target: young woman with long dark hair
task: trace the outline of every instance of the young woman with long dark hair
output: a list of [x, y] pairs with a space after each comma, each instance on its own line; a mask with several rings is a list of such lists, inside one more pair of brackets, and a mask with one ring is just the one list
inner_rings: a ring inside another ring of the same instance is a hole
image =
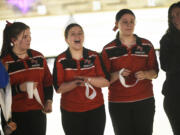
[[46, 113], [51, 112], [52, 110], [52, 98], [53, 96], [52, 77], [47, 64], [46, 60], [42, 54], [37, 51], [30, 49], [31, 40], [31, 36], [30, 27], [25, 24], [21, 22], [17, 22], [11, 23], [8, 22], [5, 27], [3, 34], [3, 43], [1, 51], [1, 55], [2, 61], [7, 66], [7, 70], [9, 74], [11, 87], [12, 87], [12, 121], [16, 122], [17, 128], [11, 135], [46, 135]]
[[180, 110], [179, 106], [180, 100], [179, 95], [180, 97], [180, 84], [179, 86], [180, 66], [180, 2], [178, 2], [173, 4], [169, 7], [168, 14], [168, 28], [166, 33], [165, 33], [160, 41], [160, 63], [162, 70], [166, 72], [166, 79], [163, 85], [162, 92], [164, 96], [164, 109], [170, 122], [174, 135], [180, 135]]

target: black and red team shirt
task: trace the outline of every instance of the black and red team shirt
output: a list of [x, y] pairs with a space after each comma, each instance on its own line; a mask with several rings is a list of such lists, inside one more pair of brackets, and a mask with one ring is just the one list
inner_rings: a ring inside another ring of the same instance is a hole
[[[132, 76], [130, 80], [132, 80], [136, 77], [133, 78], [134, 74], [138, 71], [152, 70], [153, 69], [157, 71], [158, 72], [159, 71], [155, 51], [151, 42], [145, 39], [141, 38], [136, 35], [135, 34], [136, 40], [136, 44], [129, 48], [122, 44], [118, 38], [114, 40], [108, 44], [103, 48], [102, 54], [102, 58], [107, 71], [111, 73], [118, 71], [119, 71], [124, 68], [131, 70], [132, 72], [130, 76]], [[136, 85], [132, 87], [126, 88], [121, 84], [119, 78], [118, 80], [111, 84], [109, 88], [109, 101], [112, 102], [133, 102], [153, 97], [153, 90], [152, 81], [147, 79], [139, 81]]]
[[30, 81], [37, 82], [38, 82], [38, 86], [37, 87], [42, 103], [46, 102], [44, 101], [50, 99], [52, 100], [53, 94], [53, 82], [52, 76], [47, 65], [47, 63], [43, 55], [40, 53], [34, 50], [30, 49], [27, 50], [28, 57], [24, 58], [26, 59], [21, 59], [19, 58], [11, 51], [2, 59], [4, 63], [8, 64], [8, 71], [10, 78], [10, 82], [12, 86], [12, 93], [14, 93], [12, 99], [12, 112], [24, 112], [32, 110], [38, 110], [42, 109], [42, 106], [37, 102], [35, 98], [31, 99], [28, 98], [27, 92], [17, 92], [18, 89], [13, 86], [17, 86], [22, 83]]
[[[56, 90], [57, 90], [62, 83], [67, 82], [74, 80], [75, 77], [79, 76], [94, 77], [98, 76], [105, 77], [105, 75], [101, 65], [101, 62], [98, 53], [92, 51], [85, 48], [83, 48], [83, 56], [80, 60], [76, 60], [72, 58], [69, 48], [66, 51], [57, 56], [57, 57], [54, 64], [53, 77], [54, 86]], [[83, 112], [97, 108], [104, 104], [103, 96], [102, 93], [101, 88], [94, 87], [94, 90], [95, 88], [97, 94], [95, 98], [91, 100], [86, 97], [85, 94], [85, 86], [77, 86], [77, 87], [70, 91], [62, 94], [61, 99], [61, 107], [66, 110], [70, 112]]]

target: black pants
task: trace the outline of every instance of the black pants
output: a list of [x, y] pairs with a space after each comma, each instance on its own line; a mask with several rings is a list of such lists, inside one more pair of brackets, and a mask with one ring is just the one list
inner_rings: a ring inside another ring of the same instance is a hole
[[180, 135], [180, 98], [175, 96], [171, 97], [165, 97], [164, 100], [164, 109], [169, 120], [173, 131], [174, 135]]
[[17, 124], [17, 129], [10, 135], [45, 135], [46, 133], [46, 115], [40, 110], [34, 110], [36, 111], [20, 112], [16, 112], [12, 113], [12, 117], [13, 121]]
[[106, 121], [105, 110], [104, 105], [96, 109], [90, 111], [84, 112], [68, 112], [61, 108], [62, 118], [62, 123], [64, 131], [66, 135], [102, 135], [104, 134], [105, 122]]
[[128, 103], [109, 103], [109, 110], [113, 126], [115, 134], [116, 135], [152, 135], [153, 128], [153, 124], [155, 111], [155, 105], [154, 98], [149, 98], [151, 99], [148, 99], [140, 101]]

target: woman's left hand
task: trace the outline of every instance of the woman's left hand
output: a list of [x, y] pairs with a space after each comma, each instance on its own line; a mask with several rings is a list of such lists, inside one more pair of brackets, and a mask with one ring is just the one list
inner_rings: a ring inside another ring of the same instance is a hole
[[146, 72], [144, 71], [139, 71], [135, 73], [135, 77], [139, 80], [143, 80], [146, 79]]
[[52, 100], [47, 100], [44, 106], [44, 110], [42, 110], [46, 113], [48, 113], [52, 112]]
[[135, 73], [135, 77], [139, 80], [142, 80], [147, 79], [151, 80], [157, 77], [158, 74], [157, 71], [152, 69], [153, 70], [139, 71]]

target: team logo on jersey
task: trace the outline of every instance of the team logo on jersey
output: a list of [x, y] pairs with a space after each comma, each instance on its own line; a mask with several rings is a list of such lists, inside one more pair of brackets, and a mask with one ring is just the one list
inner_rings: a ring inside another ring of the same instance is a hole
[[34, 64], [38, 64], [38, 61], [34, 59], [31, 59], [31, 63]]
[[142, 54], [145, 54], [145, 51], [143, 51], [143, 47], [139, 46], [137, 46], [135, 53], [136, 54], [140, 54], [138, 55]]
[[40, 65], [38, 62], [38, 60], [33, 59], [31, 60], [32, 66], [33, 67], [39, 67]]
[[137, 46], [137, 50], [139, 51], [143, 51], [143, 48], [141, 46]]
[[85, 58], [83, 67], [86, 68], [93, 66], [93, 63], [90, 61], [92, 60], [86, 59]]

